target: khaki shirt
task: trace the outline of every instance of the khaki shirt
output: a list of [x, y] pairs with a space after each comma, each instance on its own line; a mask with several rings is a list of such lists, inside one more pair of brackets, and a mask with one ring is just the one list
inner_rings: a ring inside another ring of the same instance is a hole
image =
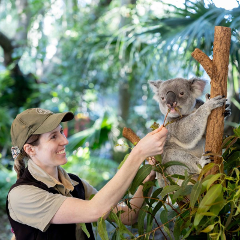
[[[72, 197], [71, 192], [78, 183], [70, 178], [64, 169], [60, 167], [58, 167], [59, 178], [61, 182], [52, 177], [37, 165], [29, 158], [28, 165], [28, 169], [31, 174], [35, 179], [44, 183], [49, 187], [54, 187], [60, 194], [53, 194], [32, 185], [21, 185], [16, 187], [11, 190], [8, 196], [8, 203], [9, 213], [12, 219], [23, 224], [25, 224], [38, 229], [44, 232], [47, 230], [50, 224], [50, 221], [58, 210], [67, 197]], [[92, 194], [96, 194], [97, 190], [88, 183], [85, 180], [81, 179], [85, 190], [85, 199], [87, 200]], [[79, 224], [76, 224], [76, 240], [85, 240], [83, 232]]]

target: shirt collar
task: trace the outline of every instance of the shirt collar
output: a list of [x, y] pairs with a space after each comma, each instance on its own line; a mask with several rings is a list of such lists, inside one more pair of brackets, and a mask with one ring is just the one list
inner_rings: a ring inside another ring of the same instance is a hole
[[58, 166], [58, 170], [59, 178], [60, 182], [51, 176], [47, 173], [33, 161], [30, 158], [28, 161], [28, 169], [32, 176], [37, 180], [42, 182], [47, 185], [48, 188], [54, 187], [57, 185], [62, 185], [67, 189], [70, 191], [73, 191], [74, 187], [75, 186], [79, 183], [71, 179], [67, 173], [62, 167]]

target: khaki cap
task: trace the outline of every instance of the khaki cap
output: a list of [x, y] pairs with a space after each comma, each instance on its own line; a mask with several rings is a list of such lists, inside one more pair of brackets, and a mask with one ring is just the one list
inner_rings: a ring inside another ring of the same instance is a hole
[[16, 148], [21, 151], [25, 143], [30, 136], [34, 134], [41, 134], [49, 132], [53, 130], [62, 122], [71, 121], [74, 117], [74, 116], [72, 112], [59, 113], [54, 113], [48, 110], [43, 109], [39, 108], [31, 108], [33, 109], [28, 109], [17, 115], [17, 116], [14, 120], [11, 127], [11, 134], [12, 144], [13, 148]]

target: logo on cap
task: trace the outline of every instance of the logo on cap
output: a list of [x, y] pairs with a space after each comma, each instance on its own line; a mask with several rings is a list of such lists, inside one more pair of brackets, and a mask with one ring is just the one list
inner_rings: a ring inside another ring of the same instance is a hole
[[39, 114], [46, 114], [53, 113], [51, 111], [39, 108], [36, 108], [36, 112]]

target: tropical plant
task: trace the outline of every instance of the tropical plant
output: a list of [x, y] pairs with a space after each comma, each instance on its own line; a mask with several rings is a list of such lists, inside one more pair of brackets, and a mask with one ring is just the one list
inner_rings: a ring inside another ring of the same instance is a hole
[[[217, 239], [237, 240], [240, 236], [240, 188], [239, 184], [240, 178], [240, 126], [234, 130], [234, 135], [227, 137], [223, 143], [224, 152], [222, 156], [224, 160], [224, 172], [213, 175], [203, 176], [216, 164], [212, 163], [205, 166], [202, 170], [196, 182], [192, 176], [185, 173], [185, 176], [164, 176], [169, 180], [169, 184], [162, 188], [157, 188], [150, 197], [147, 197], [149, 189], [156, 183], [152, 182], [143, 184], [144, 188], [144, 192], [145, 204], [141, 207], [137, 223], [130, 229], [125, 228], [120, 219], [121, 211], [118, 214], [110, 213], [110, 219], [114, 220], [113, 226], [116, 228], [112, 233], [107, 233], [103, 219], [99, 219], [98, 224], [98, 233], [102, 239], [140, 239], [145, 240], [150, 239], [154, 239], [155, 234], [160, 231], [164, 239]], [[129, 201], [133, 193], [153, 168], [149, 165], [143, 165], [139, 170], [123, 201], [131, 208]], [[157, 157], [158, 162], [154, 168], [157, 171], [164, 174], [163, 170], [173, 164], [180, 164], [182, 163], [161, 164], [161, 158]], [[181, 187], [174, 182], [173, 177], [183, 179]]]

